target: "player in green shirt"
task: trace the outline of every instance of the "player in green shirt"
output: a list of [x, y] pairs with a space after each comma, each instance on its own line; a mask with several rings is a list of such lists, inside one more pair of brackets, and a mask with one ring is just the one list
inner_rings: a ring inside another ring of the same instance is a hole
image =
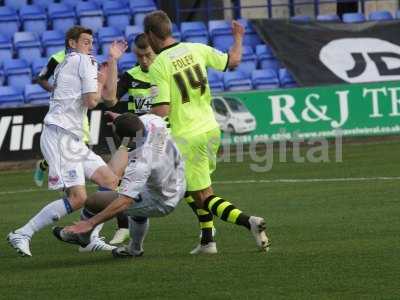
[[203, 44], [193, 43], [178, 43], [172, 36], [171, 22], [167, 14], [162, 11], [155, 11], [146, 15], [144, 22], [144, 29], [150, 44], [154, 50], [158, 54], [150, 68], [150, 81], [158, 87], [158, 93], [154, 100], [151, 112], [164, 117], [169, 117], [171, 132], [185, 160], [185, 174], [187, 182], [187, 195], [186, 200], [197, 215], [202, 233], [200, 244], [190, 254], [210, 254], [217, 253], [216, 244], [212, 236], [213, 220], [213, 214], [225, 221], [246, 227], [251, 231], [260, 250], [264, 251], [268, 250], [269, 242], [265, 232], [265, 222], [263, 218], [247, 215], [223, 198], [215, 195], [211, 185], [211, 179], [210, 174], [215, 170], [217, 151], [220, 145], [220, 130], [210, 105], [211, 97], [206, 68], [210, 67], [222, 71], [234, 68], [241, 62], [242, 40], [244, 33], [244, 28], [236, 21], [232, 21], [232, 31], [234, 43], [228, 54]]

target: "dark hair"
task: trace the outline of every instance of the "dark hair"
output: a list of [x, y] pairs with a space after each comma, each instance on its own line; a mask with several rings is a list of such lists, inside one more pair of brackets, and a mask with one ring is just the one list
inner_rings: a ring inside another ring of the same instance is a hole
[[78, 40], [81, 34], [85, 33], [90, 35], [93, 36], [93, 31], [89, 28], [77, 25], [76, 25], [72, 27], [66, 32], [65, 41], [65, 46], [67, 49], [70, 48], [69, 44], [69, 40], [79, 41]]
[[170, 19], [166, 13], [164, 11], [160, 10], [156, 10], [146, 15], [143, 22], [144, 24], [144, 30], [147, 35], [150, 31], [151, 32], [157, 37], [162, 40], [164, 40], [169, 37], [172, 36], [172, 24]]
[[144, 33], [141, 33], [136, 36], [134, 40], [134, 45], [138, 48], [143, 50], [148, 48], [150, 45], [146, 36]]
[[114, 121], [116, 135], [122, 140], [124, 137], [131, 138], [136, 137], [140, 137], [143, 135], [144, 125], [138, 116], [130, 112], [119, 115]]

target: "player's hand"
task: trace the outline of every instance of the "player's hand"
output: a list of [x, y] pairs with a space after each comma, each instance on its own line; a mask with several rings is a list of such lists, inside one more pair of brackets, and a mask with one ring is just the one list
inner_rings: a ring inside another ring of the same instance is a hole
[[245, 31], [244, 27], [242, 26], [240, 22], [233, 20], [232, 23], [232, 34], [235, 39], [239, 38], [243, 38]]
[[77, 222], [73, 225], [65, 227], [64, 229], [66, 232], [70, 232], [76, 234], [81, 234], [86, 233], [92, 230], [94, 227], [90, 222], [86, 221], [81, 221]]
[[121, 114], [109, 111], [105, 111], [104, 114], [104, 115], [108, 117], [111, 122], [107, 122], [107, 125], [112, 126], [114, 121], [117, 117], [121, 115]]
[[119, 41], [113, 41], [109, 49], [109, 57], [111, 57], [113, 59], [118, 60], [125, 52], [128, 48], [128, 44], [125, 40]]

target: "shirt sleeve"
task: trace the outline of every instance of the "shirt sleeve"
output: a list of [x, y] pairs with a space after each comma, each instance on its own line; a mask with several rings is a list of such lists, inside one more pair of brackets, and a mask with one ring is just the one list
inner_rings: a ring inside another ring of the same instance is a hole
[[47, 82], [52, 75], [53, 75], [56, 68], [58, 64], [59, 64], [55, 58], [51, 57], [48, 62], [46, 66], [42, 69], [38, 76], [39, 79], [42, 80], [47, 80]]
[[126, 72], [124, 72], [117, 84], [117, 98], [120, 99], [126, 94], [131, 86], [132, 82], [132, 77]]
[[229, 55], [214, 48], [207, 45], [199, 44], [200, 50], [200, 54], [201, 52], [203, 56], [207, 67], [210, 67], [219, 71], [226, 71], [228, 66], [229, 60]]
[[97, 63], [95, 59], [89, 55], [80, 55], [80, 59], [78, 69], [79, 75], [81, 79], [82, 89], [82, 94], [91, 93], [97, 92]]
[[168, 79], [168, 74], [162, 70], [159, 63], [153, 63], [150, 67], [149, 73], [150, 81], [152, 85], [152, 91], [153, 101], [152, 106], [155, 106], [165, 104], [169, 104], [171, 100], [170, 97], [170, 87]]
[[129, 162], [120, 185], [119, 194], [135, 199], [138, 199], [140, 193], [142, 192], [145, 185], [151, 172], [151, 168], [149, 164], [144, 157], [136, 158], [129, 159]]

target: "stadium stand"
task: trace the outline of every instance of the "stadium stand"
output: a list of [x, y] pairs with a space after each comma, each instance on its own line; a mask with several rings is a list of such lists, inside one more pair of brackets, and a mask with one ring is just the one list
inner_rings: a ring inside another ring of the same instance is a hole
[[392, 14], [388, 11], [375, 11], [370, 13], [369, 14], [368, 19], [372, 21], [384, 21], [393, 20], [393, 18]]
[[58, 30], [62, 32], [64, 32], [69, 28], [75, 24], [77, 24], [77, 21], [75, 13], [73, 9], [69, 6], [63, 3], [51, 3], [48, 7], [48, 16], [52, 24], [53, 31], [54, 30]]
[[41, 6], [33, 5], [25, 5], [21, 7], [19, 12], [20, 20], [21, 21], [23, 30], [28, 31], [35, 32], [41, 35], [47, 28], [47, 16], [44, 10]]
[[39, 105], [48, 104], [50, 95], [50, 93], [44, 90], [40, 85], [36, 84], [29, 84], [25, 86], [24, 94], [25, 102], [29, 104], [35, 105]]
[[16, 12], [13, 8], [5, 6], [6, 7], [0, 7], [0, 33], [5, 35], [9, 37], [13, 37], [14, 33], [18, 31], [19, 27], [19, 18]]
[[365, 16], [363, 14], [359, 13], [345, 13], [344, 15], [343, 13], [342, 19], [344, 23], [357, 23], [364, 22], [365, 20]]
[[94, 2], [87, 2], [81, 1], [77, 3], [76, 4], [75, 9], [80, 25], [91, 28], [94, 32], [98, 32], [98, 31], [103, 25], [103, 12], [98, 5]]
[[130, 24], [130, 11], [126, 4], [121, 1], [114, 1], [110, 0], [104, 2], [102, 7], [103, 11], [103, 15], [105, 16], [106, 20], [108, 26], [111, 26], [119, 28], [124, 28]]
[[250, 76], [245, 73], [241, 71], [234, 71], [230, 72], [225, 72], [223, 78], [224, 82], [225, 90], [230, 91], [236, 91], [240, 90], [242, 91], [251, 90], [252, 88], [252, 84], [250, 78]]
[[41, 45], [38, 34], [35, 32], [16, 32], [14, 35], [14, 44], [16, 52], [18, 57], [24, 59], [30, 63], [38, 57], [41, 57]]
[[42, 46], [44, 50], [46, 56], [50, 56], [55, 53], [59, 51], [65, 47], [65, 42], [64, 33], [60, 31], [54, 30], [49, 30], [51, 31], [47, 31], [43, 32], [41, 40], [42, 42]]
[[23, 59], [8, 59], [3, 61], [3, 67], [7, 82], [8, 86], [11, 86], [19, 90], [23, 90], [26, 84], [31, 83], [31, 70], [27, 61]]
[[[105, 61], [107, 49], [112, 40], [125, 38], [131, 47], [132, 42], [137, 35], [143, 31], [142, 22], [146, 13], [156, 9], [156, 0], [119, 0], [5, 0], [0, 8], [0, 85], [12, 86], [19, 91], [24, 91], [24, 84], [31, 84], [31, 77], [36, 77], [46, 63], [49, 56], [65, 47], [64, 34], [67, 29], [76, 23], [94, 29], [94, 52], [99, 63]], [[264, 44], [253, 28], [249, 20], [244, 18], [237, 20], [244, 26], [245, 30], [242, 64], [233, 72], [229, 72], [224, 75], [220, 72], [208, 70], [210, 88], [215, 92], [256, 89], [285, 88], [297, 86], [294, 79], [274, 55], [270, 46]], [[178, 25], [173, 22], [173, 36], [179, 41], [197, 42], [211, 45], [223, 51], [229, 51], [228, 47], [232, 43], [231, 30], [231, 24], [229, 20], [208, 20], [208, 22], [194, 21], [183, 22]], [[400, 10], [392, 14], [390, 11], [381, 10], [370, 12], [367, 19], [362, 13], [344, 13], [341, 20], [336, 14], [316, 15], [316, 20], [323, 22], [335, 22], [352, 23], [368, 21], [386, 21], [400, 18]], [[119, 63], [119, 73], [121, 74], [136, 63], [136, 57], [131, 53], [126, 53]], [[31, 87], [22, 94], [32, 100], [26, 102], [32, 104], [40, 103], [36, 99], [35, 88]], [[307, 22], [313, 20], [311, 16], [297, 15], [289, 19], [295, 22]]]
[[1, 108], [10, 107], [15, 107], [24, 105], [24, 97], [21, 91], [12, 86], [0, 86], [0, 106]]

